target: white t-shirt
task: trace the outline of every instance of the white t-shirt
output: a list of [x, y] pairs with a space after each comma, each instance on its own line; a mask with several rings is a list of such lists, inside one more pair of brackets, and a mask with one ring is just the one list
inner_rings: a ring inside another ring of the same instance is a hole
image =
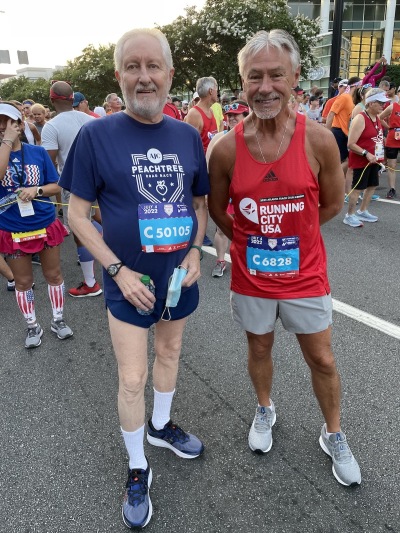
[[41, 136], [42, 140], [42, 146], [47, 150], [58, 150], [57, 158], [58, 170], [60, 176], [62, 171], [71, 146], [82, 125], [91, 120], [95, 120], [95, 118], [83, 112], [73, 110], [60, 113], [44, 125]]

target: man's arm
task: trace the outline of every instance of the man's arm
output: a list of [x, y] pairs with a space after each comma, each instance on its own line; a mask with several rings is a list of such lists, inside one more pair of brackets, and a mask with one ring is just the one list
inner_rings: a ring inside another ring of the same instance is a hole
[[58, 169], [57, 160], [58, 150], [47, 150], [47, 152], [51, 159], [56, 169]]
[[212, 150], [209, 161], [210, 188], [210, 192], [208, 196], [208, 206], [211, 217], [224, 234], [231, 240], [233, 236], [233, 218], [226, 212], [229, 201], [230, 174], [233, 166], [236, 155], [235, 144], [235, 139], [233, 134], [228, 133], [215, 144]]
[[335, 139], [332, 133], [324, 128], [320, 128], [318, 124], [311, 121], [307, 123], [306, 138], [306, 151], [311, 167], [318, 178], [319, 189], [319, 221], [321, 225], [327, 222], [337, 215], [343, 209], [343, 202], [345, 193], [344, 188], [345, 183], [343, 171], [341, 166], [339, 150]]
[[326, 119], [326, 125], [325, 123], [326, 128], [330, 130], [332, 129], [332, 125], [334, 117], [335, 117], [335, 113], [332, 111], [330, 111]]
[[[208, 215], [205, 196], [198, 196], [193, 198], [192, 204], [197, 218], [198, 226], [198, 230], [192, 245], [201, 248], [206, 230]], [[200, 250], [191, 247], [181, 264], [188, 272], [184, 279], [182, 286], [190, 286], [201, 276], [200, 267], [200, 261], [201, 257]]]
[[[106, 268], [111, 264], [120, 262], [120, 258], [116, 256], [112, 250], [107, 245], [90, 220], [91, 202], [83, 199], [71, 193], [69, 204], [69, 223], [73, 232], [98, 261]], [[113, 279], [118, 285], [125, 298], [133, 305], [142, 309], [146, 310], [152, 307], [155, 299], [151, 293], [140, 280], [142, 273], [135, 272], [124, 265]]]
[[202, 118], [200, 114], [196, 109], [192, 108], [188, 113], [184, 120], [186, 122], [194, 127], [201, 133], [203, 128], [203, 122]]

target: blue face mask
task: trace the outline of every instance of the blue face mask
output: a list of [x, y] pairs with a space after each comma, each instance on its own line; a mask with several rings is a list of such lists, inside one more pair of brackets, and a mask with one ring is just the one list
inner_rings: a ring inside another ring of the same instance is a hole
[[175, 268], [169, 282], [167, 296], [165, 308], [161, 318], [164, 320], [171, 320], [170, 313], [168, 318], [163, 318], [166, 311], [171, 307], [176, 307], [179, 301], [181, 294], [181, 289], [182, 283], [188, 271], [181, 266]]

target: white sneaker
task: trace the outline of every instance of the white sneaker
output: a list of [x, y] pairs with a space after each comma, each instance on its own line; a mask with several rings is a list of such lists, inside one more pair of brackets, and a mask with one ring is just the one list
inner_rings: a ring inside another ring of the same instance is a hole
[[346, 214], [344, 219], [343, 222], [343, 223], [352, 227], [361, 227], [364, 225], [363, 224], [359, 218], [355, 215], [350, 215]]
[[276, 416], [275, 407], [271, 399], [271, 405], [267, 407], [263, 406], [257, 406], [256, 413], [249, 433], [248, 440], [249, 446], [252, 451], [266, 453], [271, 449], [273, 440], [272, 437], [272, 427], [276, 421]]
[[363, 212], [359, 210], [357, 212], [357, 216], [359, 219], [360, 220], [367, 222], [374, 222], [378, 221], [378, 217], [369, 213], [367, 210], [363, 211]]

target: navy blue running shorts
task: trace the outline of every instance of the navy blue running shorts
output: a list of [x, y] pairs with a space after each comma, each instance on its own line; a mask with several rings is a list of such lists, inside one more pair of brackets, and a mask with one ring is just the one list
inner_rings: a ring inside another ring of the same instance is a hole
[[348, 139], [347, 135], [339, 128], [335, 127], [332, 127], [332, 132], [335, 137], [340, 153], [341, 162], [344, 162], [348, 157], [348, 146], [347, 148]]
[[106, 307], [115, 318], [121, 321], [140, 327], [147, 329], [159, 321], [162, 317], [167, 320], [179, 320], [188, 316], [195, 311], [199, 302], [199, 291], [197, 283], [184, 292], [183, 291], [176, 307], [165, 308], [166, 299], [156, 299], [154, 309], [152, 313], [148, 315], [143, 315], [139, 314], [136, 308], [131, 303], [126, 300], [106, 300]]

